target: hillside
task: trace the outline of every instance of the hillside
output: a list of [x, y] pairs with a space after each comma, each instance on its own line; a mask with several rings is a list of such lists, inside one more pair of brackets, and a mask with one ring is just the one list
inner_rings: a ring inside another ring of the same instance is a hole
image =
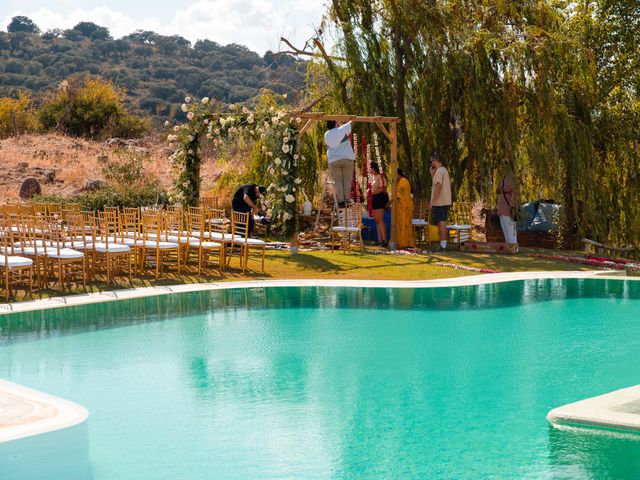
[[[38, 178], [44, 195], [58, 194], [68, 197], [83, 191], [88, 180], [103, 180], [102, 167], [107, 160], [115, 158], [119, 151], [133, 150], [146, 156], [145, 171], [148, 180], [158, 180], [165, 188], [171, 184], [168, 157], [173, 151], [165, 141], [154, 137], [137, 140], [126, 140], [112, 139], [106, 142], [95, 142], [54, 134], [26, 135], [0, 140], [0, 201], [17, 200], [21, 183], [28, 175]], [[216, 183], [221, 174], [230, 170], [237, 171], [240, 166], [235, 160], [225, 162], [215, 161], [212, 152], [205, 150], [202, 172], [203, 194], [207, 193]], [[229, 192], [221, 191], [221, 199], [227, 198]]]
[[290, 57], [275, 57], [269, 52], [262, 57], [243, 46], [234, 44], [224, 46], [208, 40], [199, 41], [194, 44], [179, 36], [164, 36], [148, 31], [139, 31], [119, 39], [113, 39], [106, 28], [84, 21], [70, 30], [51, 30], [41, 34], [36, 25], [24, 22], [16, 27], [12, 21], [8, 32], [0, 32], [0, 96], [16, 95], [19, 90], [28, 90], [38, 94], [57, 88], [60, 82], [71, 75], [80, 73], [97, 74], [126, 89], [128, 105], [134, 112], [145, 113], [163, 121], [171, 117], [181, 119], [183, 114], [178, 107], [186, 95], [210, 98], [229, 103], [249, 100], [264, 88], [294, 96], [305, 85], [305, 64]]

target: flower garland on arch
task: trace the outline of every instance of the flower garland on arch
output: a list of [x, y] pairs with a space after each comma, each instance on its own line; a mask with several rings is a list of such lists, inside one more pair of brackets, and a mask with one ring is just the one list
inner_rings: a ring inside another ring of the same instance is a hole
[[173, 131], [167, 137], [168, 141], [177, 144], [175, 151], [169, 158], [174, 175], [175, 181], [169, 192], [170, 201], [194, 206], [198, 199], [200, 187], [200, 168], [202, 161], [199, 150], [202, 139], [208, 139], [215, 146], [247, 140], [255, 141], [261, 149], [271, 181], [267, 188], [265, 202], [268, 208], [268, 214], [275, 226], [281, 228], [284, 235], [292, 235], [297, 230], [297, 198], [302, 180], [297, 177], [298, 155], [298, 133], [297, 124], [302, 123], [300, 118], [292, 118], [289, 112], [283, 108], [272, 105], [267, 106], [261, 105], [252, 110], [245, 106], [229, 105], [229, 114], [219, 114], [211, 112], [209, 106], [209, 99], [205, 96], [199, 103], [187, 96], [181, 110], [187, 114], [187, 122], [173, 127]]

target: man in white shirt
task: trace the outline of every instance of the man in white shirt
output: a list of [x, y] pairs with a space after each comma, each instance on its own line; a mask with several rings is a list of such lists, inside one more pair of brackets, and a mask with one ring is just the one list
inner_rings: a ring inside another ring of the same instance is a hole
[[332, 177], [335, 183], [335, 191], [339, 208], [344, 207], [346, 201], [350, 195], [353, 177], [355, 160], [355, 156], [349, 136], [351, 132], [352, 122], [341, 124], [334, 121], [328, 121], [327, 126], [328, 130], [325, 134], [325, 142], [327, 145], [327, 157], [329, 169]]
[[441, 252], [446, 251], [447, 245], [447, 233], [446, 223], [452, 200], [450, 180], [448, 172], [443, 165], [441, 157], [437, 154], [433, 154], [430, 159], [431, 165], [435, 170], [433, 174], [432, 183], [432, 193], [429, 208], [431, 211], [431, 222], [439, 227], [440, 244], [437, 250]]

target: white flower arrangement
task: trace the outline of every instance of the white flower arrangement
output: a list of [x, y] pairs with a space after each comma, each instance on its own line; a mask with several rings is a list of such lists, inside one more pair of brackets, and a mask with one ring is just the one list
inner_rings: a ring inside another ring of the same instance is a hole
[[193, 202], [197, 184], [184, 182], [185, 178], [194, 179], [194, 168], [201, 163], [196, 138], [211, 138], [214, 145], [219, 146], [232, 141], [234, 137], [243, 137], [259, 141], [258, 147], [265, 159], [268, 175], [273, 178], [265, 199], [271, 218], [283, 227], [283, 233], [289, 235], [295, 231], [296, 206], [296, 195], [303, 180], [296, 176], [295, 168], [300, 157], [296, 152], [297, 128], [293, 126], [294, 120], [284, 108], [266, 107], [257, 107], [255, 111], [245, 106], [229, 105], [231, 114], [219, 116], [209, 111], [210, 100], [206, 97], [198, 101], [185, 98], [184, 111], [189, 121], [175, 127], [173, 131], [185, 133], [167, 136], [168, 141], [179, 141], [174, 153], [170, 158], [172, 169], [178, 179], [169, 192], [173, 200], [189, 203]]

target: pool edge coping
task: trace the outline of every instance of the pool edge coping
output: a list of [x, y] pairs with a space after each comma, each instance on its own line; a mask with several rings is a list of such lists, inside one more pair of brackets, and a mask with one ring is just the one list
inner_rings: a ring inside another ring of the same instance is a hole
[[634, 385], [577, 401], [554, 408], [547, 413], [547, 421], [555, 428], [569, 427], [610, 430], [636, 434], [640, 434], [640, 413], [628, 411], [628, 405], [640, 403], [640, 385]]
[[0, 378], [0, 397], [3, 401], [5, 408], [0, 407], [0, 413], [5, 412], [3, 422], [0, 426], [0, 444], [33, 436], [64, 429], [83, 423], [89, 416], [89, 411], [83, 406], [74, 402]]
[[618, 271], [558, 271], [512, 272], [474, 275], [427, 280], [366, 280], [366, 286], [363, 280], [317, 279], [261, 280], [179, 284], [168, 286], [155, 286], [77, 294], [11, 303], [0, 303], [0, 315], [84, 305], [114, 301], [181, 293], [242, 288], [291, 287], [396, 288], [426, 288], [467, 286], [527, 280], [560, 279], [576, 279], [595, 278], [608, 280], [633, 281], [640, 281], [640, 278], [614, 275]]

